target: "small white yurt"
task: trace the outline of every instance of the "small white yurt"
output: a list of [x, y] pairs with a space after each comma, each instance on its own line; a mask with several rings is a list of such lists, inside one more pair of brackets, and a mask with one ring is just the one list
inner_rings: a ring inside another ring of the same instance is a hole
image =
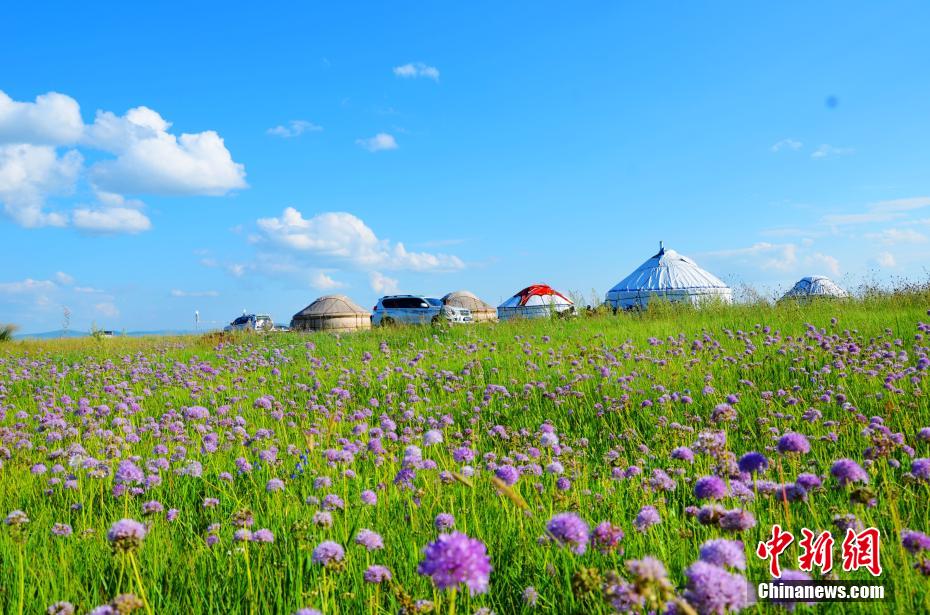
[[293, 316], [290, 326], [294, 330], [314, 330], [338, 332], [371, 329], [370, 313], [344, 295], [327, 295], [318, 298], [305, 308]]
[[695, 304], [712, 301], [732, 302], [732, 290], [720, 279], [697, 265], [693, 260], [663, 246], [660, 241], [660, 250], [632, 273], [617, 284], [606, 295], [606, 302], [616, 309], [645, 308], [652, 297], [677, 302], [689, 302]]
[[849, 293], [825, 276], [809, 276], [801, 279], [788, 292], [784, 294], [780, 300], [794, 299], [797, 300], [804, 300], [818, 298], [847, 298]]
[[446, 294], [442, 299], [443, 304], [451, 306], [470, 310], [474, 322], [480, 322], [497, 320], [497, 313], [494, 307], [483, 301], [472, 292], [465, 290], [460, 290]]
[[574, 311], [574, 304], [570, 299], [545, 284], [534, 284], [520, 291], [496, 308], [498, 316], [501, 321], [516, 318], [549, 318], [555, 313], [561, 314]]

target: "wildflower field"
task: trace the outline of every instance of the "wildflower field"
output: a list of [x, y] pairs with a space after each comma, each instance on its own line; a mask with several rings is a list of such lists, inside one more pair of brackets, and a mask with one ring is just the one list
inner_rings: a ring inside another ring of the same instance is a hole
[[[666, 306], [648, 312], [448, 328], [394, 328], [341, 336], [296, 334], [15, 342], [0, 344], [0, 611], [6, 613], [442, 613], [779, 612], [930, 612], [930, 424], [928, 350], [930, 293], [910, 292], [839, 303], [737, 306], [696, 311]], [[879, 528], [881, 575], [889, 596], [883, 603], [749, 605], [747, 583], [770, 579], [769, 562], [756, 556], [757, 544], [770, 538], [774, 523], [797, 536], [780, 558], [783, 578], [820, 577], [799, 571], [801, 528], [832, 531], [836, 541], [831, 578], [875, 580], [869, 570], [842, 571], [840, 544], [847, 529]]]

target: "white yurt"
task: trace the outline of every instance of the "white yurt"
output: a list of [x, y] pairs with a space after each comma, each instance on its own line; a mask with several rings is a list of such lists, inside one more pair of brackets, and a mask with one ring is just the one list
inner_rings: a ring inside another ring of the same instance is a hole
[[687, 302], [698, 304], [708, 301], [732, 302], [732, 291], [723, 281], [700, 267], [693, 260], [667, 248], [660, 243], [660, 250], [632, 273], [617, 284], [606, 294], [606, 302], [616, 309], [645, 308], [651, 298], [655, 297], [677, 302]]
[[782, 296], [781, 300], [791, 299], [800, 300], [818, 298], [847, 298], [849, 293], [825, 276], [809, 276], [801, 279], [786, 293]]
[[465, 290], [461, 290], [451, 292], [442, 297], [442, 304], [470, 310], [474, 322], [480, 322], [497, 320], [497, 313], [494, 307], [483, 301], [472, 292]]
[[318, 298], [305, 308], [293, 316], [290, 326], [295, 330], [313, 330], [337, 332], [370, 329], [371, 325], [370, 319], [371, 313], [361, 307], [344, 295], [327, 295]]
[[574, 312], [574, 303], [567, 297], [545, 284], [534, 284], [520, 291], [503, 303], [497, 309], [498, 318], [503, 321], [514, 318], [547, 318], [556, 313]]

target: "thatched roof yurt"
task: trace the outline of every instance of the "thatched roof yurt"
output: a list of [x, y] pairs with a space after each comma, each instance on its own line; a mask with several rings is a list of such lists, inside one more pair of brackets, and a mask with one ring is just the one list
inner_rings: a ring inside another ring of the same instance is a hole
[[480, 322], [497, 320], [497, 312], [495, 308], [482, 300], [474, 294], [466, 290], [460, 290], [451, 292], [442, 297], [442, 304], [470, 310], [474, 322]]
[[371, 328], [371, 313], [361, 307], [344, 295], [327, 295], [318, 298], [305, 308], [293, 316], [290, 326], [295, 330], [312, 330], [340, 332], [367, 329]]
[[809, 276], [803, 278], [796, 283], [793, 288], [782, 296], [781, 300], [793, 299], [798, 300], [807, 300], [817, 298], [846, 298], [849, 296], [848, 292], [836, 284], [828, 278], [824, 276]]
[[723, 281], [700, 267], [692, 260], [672, 250], [666, 250], [660, 242], [660, 251], [612, 288], [606, 295], [606, 302], [616, 309], [645, 308], [651, 298], [655, 297], [677, 302], [688, 302], [696, 304], [712, 300], [732, 303], [732, 291]]
[[534, 284], [520, 291], [497, 308], [498, 317], [501, 321], [516, 318], [547, 318], [556, 313], [574, 312], [574, 303], [567, 297], [545, 284]]

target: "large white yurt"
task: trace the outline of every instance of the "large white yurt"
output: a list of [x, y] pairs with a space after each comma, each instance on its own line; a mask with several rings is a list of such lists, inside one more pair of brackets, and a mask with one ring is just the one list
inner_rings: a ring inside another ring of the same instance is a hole
[[849, 293], [825, 276], [809, 276], [801, 279], [786, 293], [782, 296], [781, 300], [791, 299], [800, 300], [819, 298], [847, 298]]
[[474, 322], [480, 322], [497, 320], [497, 313], [494, 307], [478, 298], [475, 294], [465, 290], [460, 290], [446, 294], [442, 299], [443, 304], [451, 306], [470, 310]]
[[606, 302], [616, 309], [645, 308], [652, 297], [677, 302], [687, 302], [698, 304], [709, 301], [732, 302], [732, 291], [723, 281], [700, 267], [692, 260], [672, 250], [666, 249], [660, 242], [660, 250], [632, 273], [617, 284], [606, 294]]
[[338, 332], [371, 329], [370, 313], [344, 295], [327, 295], [318, 298], [305, 308], [293, 316], [290, 326], [295, 330], [314, 330]]
[[514, 318], [547, 318], [556, 313], [574, 312], [574, 304], [570, 299], [545, 284], [534, 284], [520, 291], [503, 303], [497, 309], [498, 318], [503, 321]]

